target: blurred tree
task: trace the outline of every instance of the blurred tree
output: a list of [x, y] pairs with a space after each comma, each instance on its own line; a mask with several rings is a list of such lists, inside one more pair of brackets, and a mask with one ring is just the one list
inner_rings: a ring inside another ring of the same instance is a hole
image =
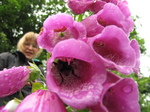
[[[0, 5], [0, 33], [6, 35], [7, 41], [9, 43], [5, 43], [10, 47], [5, 48], [7, 49], [2, 49], [0, 46], [0, 52], [8, 51], [12, 50], [12, 46], [14, 46], [13, 48], [15, 47], [18, 40], [23, 34], [29, 31], [39, 32], [39, 28], [41, 25], [41, 23], [37, 20], [36, 15], [36, 14], [42, 7], [42, 6], [45, 2], [45, 0], [2, 0]], [[2, 36], [1, 34], [0, 36]]]
[[6, 50], [11, 48], [9, 41], [6, 37], [6, 35], [2, 32], [0, 32], [0, 46], [1, 44], [0, 49], [1, 49], [5, 51], [8, 51]]
[[140, 77], [142, 78], [138, 78], [137, 81], [138, 85], [139, 85], [140, 99], [141, 112], [149, 112], [150, 110], [150, 77]]

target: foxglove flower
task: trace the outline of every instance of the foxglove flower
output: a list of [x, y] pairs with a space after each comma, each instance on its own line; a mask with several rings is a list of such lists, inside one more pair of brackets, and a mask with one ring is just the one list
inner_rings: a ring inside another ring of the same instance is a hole
[[81, 14], [88, 10], [92, 11], [92, 12], [96, 13], [103, 8], [106, 3], [110, 3], [108, 2], [115, 4], [116, 5], [122, 0], [63, 0], [67, 2], [70, 9], [71, 9], [73, 13], [77, 14]]
[[59, 42], [66, 39], [73, 38], [77, 39], [81, 39], [86, 37], [86, 32], [85, 28], [81, 23], [77, 22], [74, 21], [71, 15], [63, 13], [59, 13], [61, 14], [58, 14], [50, 16], [44, 21], [43, 26], [43, 27], [40, 34], [39, 34], [37, 42], [38, 42], [38, 44], [49, 52], [51, 52], [54, 46]]
[[[93, 4], [91, 6], [90, 4], [89, 10], [96, 14], [97, 13], [101, 10], [102, 10], [105, 4], [110, 3], [114, 4], [115, 5], [119, 6], [121, 2], [121, 5], [124, 5], [124, 7], [120, 6], [122, 7], [120, 7], [122, 10], [128, 12], [129, 10], [128, 11], [128, 7], [127, 3], [128, 5], [127, 1], [117, 0], [95, 0]], [[123, 8], [124, 8], [126, 9], [124, 10]], [[127, 6], [127, 7], [126, 8], [126, 6]]]
[[116, 70], [122, 73], [123, 74], [128, 74], [133, 73], [133, 67], [135, 66], [136, 62], [136, 55], [135, 51], [130, 44], [130, 40], [129, 39], [122, 29], [121, 29], [117, 27], [112, 25], [113, 26], [107, 26], [102, 32], [102, 33], [92, 38], [90, 38], [89, 37], [88, 42], [90, 45], [99, 56], [105, 61], [105, 65], [108, 69], [115, 70]]
[[100, 0], [96, 0], [93, 4], [90, 5], [89, 10], [94, 13], [96, 14], [97, 13], [101, 10], [102, 10], [104, 6], [107, 2], [105, 1]]
[[65, 106], [58, 96], [54, 93], [47, 90], [39, 90], [35, 91], [35, 92], [31, 94], [26, 97], [25, 98], [19, 105], [16, 109], [15, 112], [67, 112]]
[[126, 18], [126, 17], [123, 13], [119, 8], [119, 7], [111, 3], [107, 3], [101, 11], [100, 11], [96, 14], [90, 16], [86, 18], [82, 21], [81, 22], [85, 27], [86, 28], [87, 36], [88, 37], [92, 37], [97, 35], [102, 32], [105, 27], [112, 25], [114, 25], [118, 27], [123, 29], [126, 34], [129, 35], [129, 33], [133, 30], [134, 26], [134, 22], [133, 21], [130, 17]]
[[18, 67], [14, 67], [10, 69], [5, 69], [2, 71], [0, 71], [0, 97], [4, 97], [12, 94], [20, 90], [25, 84], [29, 77], [30, 70], [25, 66], [22, 66]]
[[122, 13], [124, 14], [125, 18], [130, 18], [131, 14], [131, 13], [128, 6], [128, 2], [126, 1], [120, 1], [122, 2], [118, 2], [117, 6], [118, 6]]
[[89, 45], [88, 45], [84, 42], [80, 40], [70, 39], [59, 42], [55, 47], [54, 47], [51, 58], [48, 60], [47, 65], [47, 70], [46, 79], [47, 85], [49, 90], [58, 94], [58, 95], [63, 101], [63, 102], [72, 107], [76, 109], [82, 109], [88, 106], [94, 105], [98, 100], [102, 90], [102, 85], [104, 82], [106, 78], [106, 72], [105, 67], [102, 60], [100, 59], [98, 55], [96, 55]]
[[119, 10], [121, 9], [118, 6], [111, 3], [107, 3], [102, 10], [97, 13], [97, 19], [99, 23], [100, 24], [104, 26], [113, 25], [115, 25], [123, 29], [126, 33], [127, 34], [129, 35], [130, 32], [133, 31], [134, 25], [134, 21], [128, 16], [130, 15], [123, 10], [127, 10], [128, 10], [128, 7], [123, 6], [121, 5], [124, 5], [120, 3], [120, 7], [122, 6], [123, 8], [121, 8], [122, 10]]
[[120, 78], [115, 76], [117, 75], [110, 73], [112, 72], [108, 72], [108, 76], [106, 82], [102, 85], [104, 86], [99, 103], [96, 105], [92, 107], [89, 107], [89, 109], [93, 112], [99, 112], [97, 111], [104, 112], [140, 112], [140, 107], [138, 102], [139, 100], [139, 92], [137, 84], [133, 79], [129, 78]]
[[89, 10], [90, 5], [93, 3], [94, 3], [95, 0], [68, 0], [68, 5], [70, 9], [71, 9], [73, 13], [77, 14], [81, 14], [84, 13], [88, 8]]

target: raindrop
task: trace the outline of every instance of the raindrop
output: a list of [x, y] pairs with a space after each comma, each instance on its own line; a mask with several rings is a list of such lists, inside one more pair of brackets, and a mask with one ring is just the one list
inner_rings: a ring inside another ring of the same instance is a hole
[[46, 102], [50, 102], [51, 101], [49, 97], [48, 99], [45, 99]]
[[77, 95], [80, 93], [77, 91], [75, 91], [74, 94]]
[[4, 80], [8, 80], [9, 77], [8, 74], [5, 74], [4, 76]]
[[55, 96], [53, 95], [51, 96], [52, 100], [55, 100]]
[[128, 85], [125, 85], [122, 89], [123, 92], [127, 94], [131, 93], [133, 88], [134, 87], [130, 84], [126, 84]]
[[8, 74], [3, 75], [6, 76], [8, 76]]

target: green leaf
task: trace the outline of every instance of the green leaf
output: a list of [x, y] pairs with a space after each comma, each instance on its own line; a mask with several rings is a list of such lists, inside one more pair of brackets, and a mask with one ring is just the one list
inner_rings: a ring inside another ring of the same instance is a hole
[[30, 74], [30, 78], [28, 80], [29, 82], [34, 81], [38, 78], [42, 78], [40, 77], [43, 76], [42, 72], [41, 71], [36, 64], [30, 63], [29, 62], [30, 66], [28, 67], [31, 71]]
[[47, 89], [45, 85], [40, 82], [36, 82], [34, 83], [33, 81], [32, 86], [32, 93], [38, 90], [45, 89]]
[[24, 98], [23, 94], [22, 93], [20, 89], [19, 94], [20, 100], [23, 100]]
[[14, 99], [17, 103], [21, 103], [22, 100], [18, 99], [19, 98], [14, 98]]
[[89, 110], [85, 108], [86, 109], [78, 110], [74, 109], [69, 106], [66, 107], [67, 111], [68, 112], [91, 112]]

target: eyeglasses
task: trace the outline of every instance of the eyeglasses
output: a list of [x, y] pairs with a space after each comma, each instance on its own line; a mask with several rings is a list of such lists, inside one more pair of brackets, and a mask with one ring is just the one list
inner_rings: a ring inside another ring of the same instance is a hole
[[33, 46], [31, 47], [35, 48], [39, 48], [38, 45], [33, 44], [26, 42], [23, 44], [27, 47]]

